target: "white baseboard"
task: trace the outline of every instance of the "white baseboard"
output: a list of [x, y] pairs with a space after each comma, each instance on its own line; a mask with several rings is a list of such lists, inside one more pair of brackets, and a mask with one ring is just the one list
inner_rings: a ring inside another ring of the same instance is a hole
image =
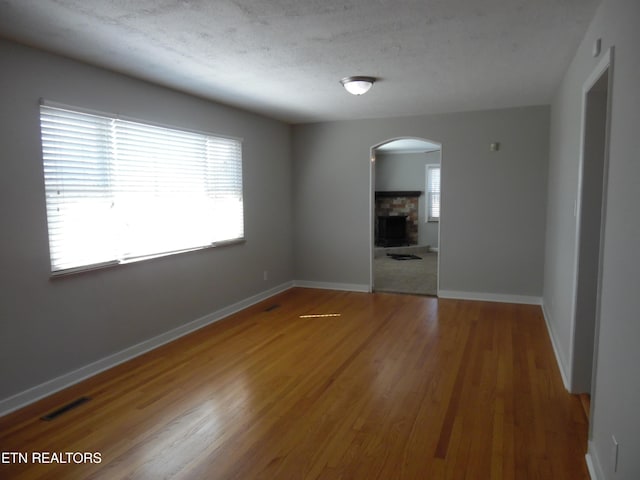
[[145, 353], [240, 311], [248, 307], [289, 289], [294, 286], [294, 282], [288, 282], [233, 304], [164, 333], [127, 348], [109, 356], [48, 381], [0, 401], [0, 417], [106, 370]]
[[450, 290], [438, 290], [438, 297], [448, 299], [473, 300], [494, 302], [522, 304], [541, 305], [542, 301], [541, 297], [504, 294], [497, 294], [477, 292], [456, 291]]
[[589, 453], [588, 452], [585, 456], [587, 467], [589, 474], [591, 480], [599, 480], [599, 478], [596, 473], [594, 467], [592, 463], [591, 457]]
[[359, 284], [336, 283], [328, 282], [317, 282], [311, 281], [297, 280], [293, 282], [295, 287], [310, 288], [333, 290], [350, 291], [367, 293], [371, 292], [369, 285]]
[[602, 480], [605, 478], [597, 455], [595, 452], [593, 442], [589, 441], [588, 450], [587, 454], [585, 455], [587, 466], [590, 476], [591, 480]]
[[570, 381], [569, 383], [570, 374], [563, 360], [563, 358], [555, 332], [552, 326], [551, 318], [543, 302], [542, 307], [543, 315], [552, 346], [562, 379], [565, 389], [569, 392], [571, 392]]

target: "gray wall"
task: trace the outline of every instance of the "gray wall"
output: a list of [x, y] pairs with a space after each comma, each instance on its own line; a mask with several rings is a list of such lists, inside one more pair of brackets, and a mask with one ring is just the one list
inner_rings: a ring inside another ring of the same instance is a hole
[[[294, 172], [294, 248], [297, 279], [313, 282], [332, 282], [369, 285], [370, 199], [370, 148], [392, 138], [405, 137], [425, 138], [442, 144], [442, 218], [440, 224], [440, 290], [540, 297], [542, 293], [549, 115], [549, 107], [529, 107], [500, 110], [441, 115], [319, 123], [295, 126], [293, 144]], [[499, 152], [489, 152], [489, 143], [498, 141], [502, 146]]]
[[377, 152], [375, 156], [375, 190], [387, 191], [408, 190], [423, 192], [419, 198], [419, 207], [418, 239], [419, 245], [428, 245], [434, 248], [438, 248], [438, 222], [426, 222], [426, 164], [440, 164], [440, 151], [434, 152], [408, 153]]
[[[640, 416], [637, 409], [640, 404], [640, 350], [638, 343], [640, 336], [640, 276], [640, 255], [637, 250], [640, 243], [640, 160], [638, 138], [640, 119], [640, 56], [637, 49], [640, 44], [640, 3], [635, 0], [605, 0], [599, 9], [554, 98], [552, 109], [544, 300], [545, 310], [557, 348], [565, 369], [570, 363], [571, 353], [572, 317], [575, 227], [573, 208], [577, 195], [580, 148], [582, 86], [599, 62], [591, 53], [595, 40], [601, 37], [603, 50], [615, 45], [613, 82], [608, 189], [606, 201], [599, 335], [597, 339], [597, 364], [593, 399], [589, 454], [601, 479], [640, 479]], [[613, 472], [611, 458], [612, 434], [620, 444], [618, 473]]]
[[[1, 153], [0, 196], [0, 250], [2, 270], [0, 280], [0, 400], [186, 323], [293, 279], [292, 256], [290, 127], [280, 122], [226, 107], [52, 55], [0, 41], [0, 137]], [[48, 240], [40, 143], [39, 102], [40, 98], [175, 126], [243, 138], [246, 244], [199, 251], [56, 279], [49, 279]], [[269, 281], [263, 281], [263, 270], [269, 270]]]

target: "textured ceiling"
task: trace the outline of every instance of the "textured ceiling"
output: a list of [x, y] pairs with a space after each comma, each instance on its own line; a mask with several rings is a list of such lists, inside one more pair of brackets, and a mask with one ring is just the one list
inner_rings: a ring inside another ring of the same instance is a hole
[[[170, 87], [294, 123], [355, 118], [400, 116], [542, 104], [548, 104], [600, 0], [271, 0], [0, 0], [0, 36]], [[338, 81], [348, 75], [373, 75], [380, 79], [369, 93], [359, 98], [348, 95]]]

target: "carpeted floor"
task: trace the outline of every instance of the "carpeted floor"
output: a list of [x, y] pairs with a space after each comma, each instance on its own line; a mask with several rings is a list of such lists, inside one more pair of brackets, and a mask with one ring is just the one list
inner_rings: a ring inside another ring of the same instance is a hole
[[416, 252], [422, 259], [402, 260], [396, 260], [386, 255], [376, 255], [373, 262], [374, 278], [374, 290], [380, 292], [404, 293], [422, 295], [437, 295], [437, 252]]

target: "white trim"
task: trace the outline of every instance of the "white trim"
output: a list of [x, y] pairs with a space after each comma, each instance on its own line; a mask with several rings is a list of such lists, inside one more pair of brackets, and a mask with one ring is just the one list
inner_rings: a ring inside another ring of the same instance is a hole
[[374, 288], [374, 271], [375, 249], [375, 227], [376, 223], [375, 214], [375, 192], [376, 156], [376, 146], [372, 146], [370, 150], [369, 177], [369, 240], [368, 244], [369, 248], [369, 280], [368, 291], [372, 292]]
[[[603, 183], [601, 213], [600, 238], [598, 270], [596, 309], [593, 358], [592, 368], [590, 414], [589, 418], [595, 418], [595, 410], [597, 406], [597, 397], [596, 393], [597, 383], [597, 370], [599, 346], [601, 315], [602, 287], [605, 241], [605, 234], [609, 176], [611, 129], [614, 79], [615, 47], [611, 46], [604, 56], [609, 60], [603, 72], [608, 70], [608, 85], [606, 111], [605, 138], [605, 144], [603, 166]], [[590, 443], [588, 451], [594, 451], [592, 456], [599, 477], [604, 478], [601, 465], [595, 452], [595, 446], [592, 450]], [[589, 437], [593, 437], [594, 421], [589, 421]]]
[[332, 290], [347, 291], [367, 293], [371, 292], [369, 285], [361, 284], [338, 283], [330, 282], [318, 282], [301, 280], [297, 280], [293, 282], [293, 286], [303, 288], [310, 288]]
[[578, 181], [575, 205], [575, 232], [574, 245], [572, 298], [571, 313], [571, 324], [569, 350], [569, 358], [572, 367], [570, 373], [570, 386], [575, 386], [573, 367], [575, 360], [575, 338], [577, 321], [576, 317], [577, 313], [578, 295], [580, 246], [583, 185], [583, 175], [585, 151], [586, 127], [586, 117], [587, 97], [589, 92], [608, 69], [608, 90], [605, 133], [605, 143], [603, 165], [603, 184], [601, 204], [600, 239], [597, 280], [594, 344], [594, 350], [592, 358], [592, 374], [591, 391], [594, 392], [597, 355], [597, 346], [599, 331], [602, 270], [602, 259], [604, 248], [604, 230], [606, 210], [606, 201], [608, 177], [610, 126], [613, 78], [613, 61], [614, 47], [612, 46], [605, 52], [595, 68], [583, 83], [581, 101], [581, 122], [578, 173]]
[[36, 401], [104, 371], [109, 369], [213, 323], [287, 290], [293, 287], [293, 282], [288, 282], [245, 299], [173, 329], [84, 366], [21, 392], [5, 399], [0, 400], [0, 417]]
[[454, 290], [438, 290], [438, 298], [455, 299], [484, 301], [493, 302], [521, 304], [542, 305], [542, 298], [535, 296], [514, 295], [508, 294], [499, 294], [479, 292], [453, 291]]
[[550, 337], [552, 346], [564, 386], [567, 391], [570, 392], [570, 384], [569, 382], [570, 374], [565, 363], [559, 346], [560, 344], [552, 327], [552, 323], [550, 319], [550, 316], [543, 301], [542, 306], [543, 315], [548, 333], [549, 337]]
[[588, 450], [585, 456], [587, 466], [591, 480], [601, 480], [605, 478], [602, 468], [595, 450], [595, 446], [593, 442], [589, 440]]

